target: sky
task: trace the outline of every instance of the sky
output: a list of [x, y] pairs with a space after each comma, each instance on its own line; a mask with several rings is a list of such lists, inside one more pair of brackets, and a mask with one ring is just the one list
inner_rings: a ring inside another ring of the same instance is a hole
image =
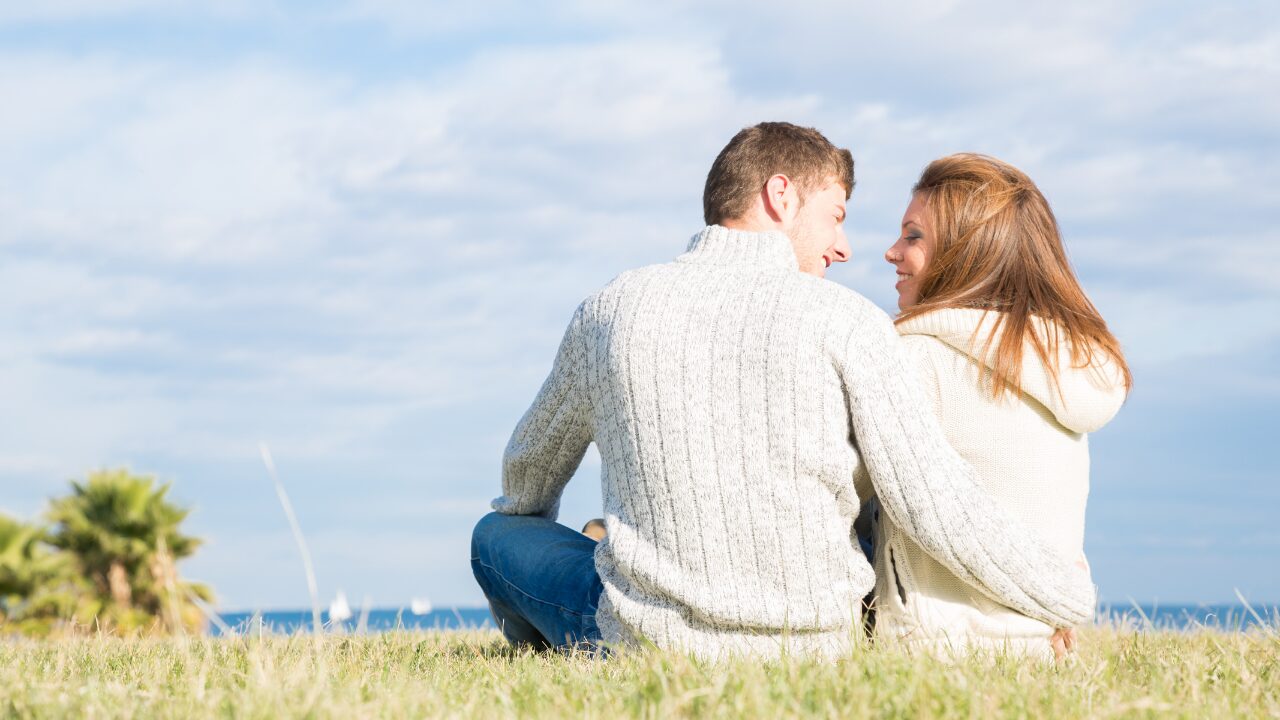
[[[268, 444], [311, 548], [324, 601], [338, 592], [386, 608], [426, 595], [438, 605], [481, 605], [468, 563], [470, 529], [498, 492], [502, 447], [543, 380], [570, 314], [583, 298], [626, 269], [672, 259], [701, 227], [701, 188], [711, 161], [737, 129], [770, 119], [815, 126], [855, 155], [858, 179], [846, 223], [854, 258], [827, 275], [894, 312], [893, 268], [883, 261], [919, 172], [931, 159], [962, 150], [989, 153], [1023, 168], [1051, 200], [1080, 280], [1124, 345], [1136, 383], [1118, 418], [1094, 436], [1086, 547], [1103, 600], [1118, 602], [1280, 601], [1280, 464], [1274, 442], [1280, 399], [1280, 15], [1268, 2], [813, 2], [773, 3], [582, 0], [561, 2], [53, 0], [0, 6], [0, 512], [36, 519], [50, 499], [96, 468], [126, 467], [172, 484], [171, 498], [194, 509], [185, 527], [206, 542], [180, 571], [214, 586], [222, 609], [297, 608], [309, 603], [302, 563], [257, 447]], [[599, 514], [598, 459], [592, 450], [566, 493], [561, 520], [575, 526]]]

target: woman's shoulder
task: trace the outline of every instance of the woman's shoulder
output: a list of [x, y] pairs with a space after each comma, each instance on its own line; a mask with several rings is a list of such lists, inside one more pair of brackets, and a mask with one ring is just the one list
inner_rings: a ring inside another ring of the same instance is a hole
[[901, 343], [908, 355], [912, 360], [934, 364], [955, 354], [948, 344], [934, 336], [923, 334], [903, 334], [901, 338]]
[[951, 311], [934, 311], [922, 316], [918, 316], [896, 323], [895, 327], [900, 336], [902, 345], [910, 359], [917, 364], [937, 368], [953, 365], [962, 354], [956, 348], [955, 337], [962, 335], [967, 338], [973, 333], [973, 325], [965, 329], [968, 320], [944, 317]]
[[917, 337], [932, 338], [944, 342], [958, 338], [968, 339], [985, 326], [993, 322], [998, 311], [970, 308], [940, 308], [907, 317], [896, 322], [896, 328], [903, 337]]
[[[1041, 404], [1065, 427], [1076, 433], [1092, 432], [1104, 426], [1118, 411], [1127, 395], [1117, 364], [1102, 352], [1089, 353], [1089, 362], [1079, 367], [1074, 361], [1073, 349], [1053, 320], [1033, 315], [1030, 329], [1044, 338], [1054, 335], [1060, 340], [1055, 352], [1044, 358], [1028, 343], [1023, 350], [1019, 386], [1021, 393]], [[935, 372], [945, 374], [944, 367], [962, 373], [966, 363], [971, 362], [984, 369], [993, 366], [1003, 327], [1001, 311], [986, 309], [948, 308], [927, 312], [896, 323], [917, 362], [931, 364]]]
[[935, 400], [935, 411], [942, 417], [944, 404], [958, 402], [964, 403], [976, 401], [979, 391], [980, 379], [975, 365], [968, 357], [946, 342], [936, 336], [925, 334], [908, 334], [901, 337], [905, 355], [922, 387]]

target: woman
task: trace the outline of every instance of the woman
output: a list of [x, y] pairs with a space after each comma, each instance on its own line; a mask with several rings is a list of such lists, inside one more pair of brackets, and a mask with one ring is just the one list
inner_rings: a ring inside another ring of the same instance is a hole
[[[1104, 426], [1122, 405], [1132, 381], [1118, 342], [1081, 288], [1067, 260], [1055, 218], [1041, 192], [1024, 173], [994, 157], [960, 153], [937, 160], [924, 169], [903, 219], [901, 235], [884, 257], [897, 268], [900, 315], [896, 323], [951, 444], [972, 464], [989, 494], [1066, 557], [1083, 559], [1083, 537], [1089, 468], [1087, 434]], [[978, 648], [1050, 657], [1053, 628], [999, 605], [956, 577], [899, 532], [891, 518], [881, 514], [875, 541], [877, 638], [898, 638], [909, 646], [945, 653]]]

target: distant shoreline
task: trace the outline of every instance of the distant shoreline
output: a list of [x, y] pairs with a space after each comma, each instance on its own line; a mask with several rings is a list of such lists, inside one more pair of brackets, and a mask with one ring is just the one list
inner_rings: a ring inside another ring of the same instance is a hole
[[[1236, 604], [1160, 604], [1102, 603], [1097, 616], [1096, 624], [1113, 624], [1141, 629], [1187, 630], [1201, 628], [1233, 631], [1261, 627], [1280, 628], [1280, 603]], [[422, 615], [415, 615], [407, 608], [370, 608], [362, 624], [359, 610], [344, 622], [330, 623], [328, 612], [321, 612], [321, 623], [332, 632], [383, 632], [395, 630], [466, 630], [495, 628], [488, 609], [483, 607], [459, 607], [439, 608]], [[310, 609], [218, 612], [222, 623], [237, 633], [261, 631], [288, 634], [312, 631], [313, 619]], [[221, 628], [215, 623], [209, 629], [213, 636], [223, 635]]]

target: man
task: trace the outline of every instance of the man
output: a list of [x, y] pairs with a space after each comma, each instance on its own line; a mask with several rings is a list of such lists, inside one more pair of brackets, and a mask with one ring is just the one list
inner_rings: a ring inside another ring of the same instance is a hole
[[[977, 489], [971, 470], [948, 446], [905, 361], [890, 319], [864, 297], [823, 279], [827, 267], [850, 257], [842, 226], [854, 182], [852, 157], [814, 130], [785, 123], [763, 123], [736, 134], [711, 167], [704, 193], [705, 227], [674, 262], [626, 272], [582, 304], [574, 314], [547, 380], [510, 440], [503, 462], [503, 494], [473, 533], [472, 567], [503, 631], [512, 642], [536, 647], [643, 643], [711, 658], [739, 655], [774, 657], [785, 650], [833, 656], [846, 652], [860, 632], [860, 602], [874, 584], [874, 574], [851, 532], [861, 499], [875, 492], [883, 509], [928, 553], [995, 600], [1061, 628], [1091, 617], [1094, 591], [1085, 574], [1056, 557]], [[593, 440], [599, 448], [606, 537], [598, 543], [554, 522], [563, 488]], [[854, 488], [853, 477], [863, 463], [875, 488]]]

